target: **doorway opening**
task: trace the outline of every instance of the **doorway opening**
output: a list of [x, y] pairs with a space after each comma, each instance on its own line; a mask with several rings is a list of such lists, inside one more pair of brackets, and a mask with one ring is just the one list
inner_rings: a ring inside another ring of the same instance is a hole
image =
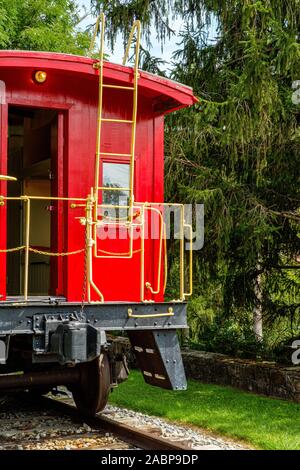
[[[36, 196], [40, 198], [56, 197], [53, 176], [56, 172], [58, 153], [58, 112], [54, 110], [48, 110], [40, 108], [29, 108], [17, 106], [9, 106], [8, 121], [8, 174], [17, 178], [16, 182], [7, 183], [7, 196], [12, 197], [17, 197], [21, 195]], [[54, 207], [49, 199], [31, 200], [30, 229], [30, 246], [35, 249], [46, 252], [53, 251], [57, 244], [57, 222], [52, 213]], [[29, 277], [28, 294], [32, 296], [43, 296], [56, 295], [57, 279], [56, 272], [57, 262], [50, 257], [31, 251], [29, 261]], [[8, 201], [7, 208], [7, 248], [19, 247], [25, 244], [25, 204], [21, 201]], [[24, 280], [24, 250], [7, 254], [7, 296], [18, 296], [23, 294]]]

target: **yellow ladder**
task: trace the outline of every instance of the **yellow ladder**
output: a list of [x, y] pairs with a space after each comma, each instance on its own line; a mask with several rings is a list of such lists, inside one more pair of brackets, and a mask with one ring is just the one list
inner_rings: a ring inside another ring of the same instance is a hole
[[[131, 86], [112, 85], [103, 83], [104, 67], [104, 47], [105, 25], [105, 17], [102, 12], [97, 21], [90, 49], [90, 51], [93, 49], [99, 29], [101, 26], [100, 39], [100, 50], [99, 54], [100, 58], [95, 67], [99, 68], [99, 99], [97, 122], [96, 156], [95, 169], [94, 195], [94, 209], [93, 213], [94, 231], [94, 254], [97, 258], [97, 225], [99, 221], [98, 216], [99, 199], [99, 194], [109, 190], [129, 192], [128, 220], [129, 226], [133, 224], [134, 188], [134, 173], [135, 157], [136, 135], [139, 72], [138, 68], [139, 60], [141, 29], [141, 24], [139, 20], [135, 21], [132, 28], [122, 64], [126, 65], [135, 33], [136, 33], [135, 52], [135, 61], [133, 69], [133, 82]], [[130, 174], [129, 187], [115, 188], [101, 186], [99, 182], [100, 176], [101, 156], [130, 157]], [[133, 93], [133, 100], [132, 119], [128, 120], [124, 119], [109, 119], [103, 117], [103, 92], [104, 88], [123, 90]], [[132, 124], [131, 136], [130, 153], [101, 152], [102, 123], [109, 123]]]

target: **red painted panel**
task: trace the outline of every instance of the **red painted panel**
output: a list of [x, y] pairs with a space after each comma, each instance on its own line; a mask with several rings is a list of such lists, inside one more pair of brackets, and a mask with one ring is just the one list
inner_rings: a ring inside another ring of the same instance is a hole
[[[7, 128], [8, 118], [7, 114], [6, 93], [6, 89], [5, 82], [1, 81], [0, 84], [0, 150], [0, 174], [7, 175]], [[6, 256], [4, 253], [0, 253], [0, 301], [5, 299], [6, 295]], [[0, 250], [6, 249], [6, 206], [0, 206]], [[0, 195], [6, 195], [6, 182], [0, 180]]]
[[[44, 52], [20, 51], [0, 51], [1, 68], [28, 68], [33, 71], [39, 69], [61, 71], [66, 79], [69, 74], [73, 76], [79, 74], [92, 78], [98, 76], [98, 70], [91, 66], [98, 61], [86, 57]], [[143, 93], [151, 96], [154, 101], [158, 98], [159, 100], [172, 98], [174, 101], [173, 110], [182, 106], [188, 106], [194, 104], [198, 100], [194, 96], [191, 88], [168, 79], [142, 71], [140, 71], [140, 75], [139, 86]], [[132, 68], [105, 62], [104, 71], [104, 75], [108, 83], [123, 82], [122, 84], [131, 83], [133, 74]], [[165, 110], [171, 111], [172, 107], [168, 105]]]
[[[98, 94], [98, 71], [93, 68], [94, 60], [59, 54], [0, 51], [0, 79], [6, 83], [8, 104], [57, 109], [58, 113], [57, 153], [58, 159], [53, 166], [55, 175], [52, 187], [52, 195], [64, 197], [86, 197], [94, 184], [94, 171]], [[192, 104], [195, 100], [191, 89], [141, 71], [138, 107], [137, 136], [135, 158], [135, 200], [141, 202], [163, 202], [164, 136], [164, 113], [176, 108]], [[132, 259], [93, 259], [94, 281], [103, 294], [106, 301], [140, 301], [140, 240], [135, 240], [134, 245], [135, 254]], [[85, 227], [80, 224], [79, 218], [85, 216], [84, 207], [71, 208], [69, 202], [55, 203], [55, 213], [52, 217], [52, 247], [55, 251], [68, 252], [85, 248]], [[78, 254], [52, 262], [52, 280], [56, 295], [65, 295], [69, 301], [81, 301], [84, 272], [84, 254]], [[106, 152], [129, 153], [131, 128], [129, 124], [103, 123], [101, 151]], [[132, 95], [127, 91], [104, 89], [103, 114], [107, 118], [131, 119], [132, 107]], [[158, 240], [146, 240], [145, 245], [145, 281], [150, 281], [154, 289], [157, 284]], [[105, 83], [132, 83], [132, 69], [105, 63]], [[1, 127], [1, 144], [0, 173], [6, 173], [7, 117], [7, 105], [1, 105], [0, 113]], [[120, 239], [123, 229], [115, 240], [98, 240], [99, 249], [111, 252], [128, 252], [128, 238]], [[6, 245], [5, 208], [0, 207], [0, 249]], [[44, 68], [48, 73], [46, 84], [39, 85], [33, 81], [33, 71]], [[0, 254], [0, 294], [5, 295], [5, 255]], [[105, 157], [106, 161], [127, 163], [127, 157]], [[153, 299], [162, 301], [162, 294], [157, 294]], [[5, 184], [0, 185], [0, 194], [4, 194]], [[98, 235], [105, 234], [105, 229], [98, 229]], [[153, 298], [146, 291], [146, 298]], [[55, 272], [58, 279], [53, 278]]]

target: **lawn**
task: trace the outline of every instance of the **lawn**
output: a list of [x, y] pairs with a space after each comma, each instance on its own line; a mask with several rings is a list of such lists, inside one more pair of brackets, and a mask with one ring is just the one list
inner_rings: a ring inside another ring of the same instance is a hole
[[114, 390], [110, 397], [110, 403], [120, 406], [187, 424], [191, 424], [220, 435], [226, 436], [241, 440], [257, 448], [268, 449], [300, 450], [300, 405], [281, 400], [268, 398], [244, 392], [228, 387], [201, 383], [193, 380], [188, 380], [188, 391], [169, 391], [146, 385], [141, 374], [136, 371], [131, 371], [129, 379]]

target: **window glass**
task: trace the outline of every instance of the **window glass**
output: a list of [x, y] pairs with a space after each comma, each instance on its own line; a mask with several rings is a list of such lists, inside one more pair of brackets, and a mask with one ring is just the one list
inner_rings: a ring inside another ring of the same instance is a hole
[[[125, 206], [129, 204], [129, 191], [123, 190], [117, 190], [114, 188], [128, 188], [130, 183], [130, 168], [129, 164], [117, 163], [103, 163], [103, 186], [107, 188], [112, 188], [111, 190], [107, 189], [103, 190], [103, 196], [102, 200], [104, 204]], [[120, 212], [117, 208], [115, 212], [117, 217], [120, 217]], [[122, 210], [123, 216], [126, 215], [127, 210]], [[109, 211], [110, 214], [113, 210], [113, 209]], [[108, 215], [108, 210], [105, 214]]]

